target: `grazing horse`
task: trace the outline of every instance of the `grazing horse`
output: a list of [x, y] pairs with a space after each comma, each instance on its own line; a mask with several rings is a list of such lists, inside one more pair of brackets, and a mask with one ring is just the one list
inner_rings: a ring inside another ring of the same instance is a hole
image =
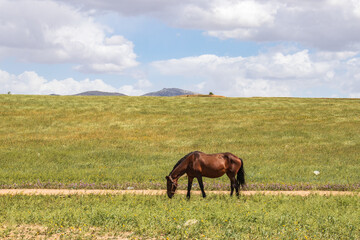
[[[206, 197], [203, 184], [202, 177], [217, 178], [222, 176], [226, 173], [230, 180], [231, 184], [231, 192], [230, 194], [232, 197], [234, 189], [236, 190], [236, 195], [239, 196], [239, 188], [240, 184], [244, 189], [245, 181], [245, 173], [242, 159], [230, 153], [206, 154], [197, 150], [186, 155], [178, 161], [168, 176], [166, 176], [167, 182], [167, 194], [169, 198], [172, 198], [175, 193], [178, 183], [179, 178], [186, 173], [188, 178], [187, 198], [190, 198], [190, 193], [193, 179], [197, 177], [203, 197]], [[237, 179], [235, 179], [236, 173], [237, 175]]]

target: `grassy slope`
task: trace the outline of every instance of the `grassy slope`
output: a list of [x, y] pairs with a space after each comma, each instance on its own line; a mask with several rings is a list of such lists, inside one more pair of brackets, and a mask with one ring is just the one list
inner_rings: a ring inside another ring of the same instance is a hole
[[[171, 200], [163, 196], [133, 196], [129, 195], [119, 196], [71, 196], [67, 197], [57, 196], [0, 196], [0, 239], [15, 233], [15, 226], [42, 226], [41, 234], [49, 237], [55, 234], [64, 234], [64, 239], [83, 239], [87, 236], [99, 237], [107, 233], [132, 232], [137, 236], [177, 239], [290, 239], [360, 239], [360, 224], [359, 213], [360, 203], [358, 197], [344, 196], [336, 196], [326, 197], [313, 195], [308, 197], [290, 196], [264, 196], [260, 195], [245, 197], [238, 199], [223, 195], [219, 196], [210, 195], [205, 201], [196, 195], [189, 202], [182, 196], [176, 196]], [[27, 236], [34, 239], [40, 233], [33, 230], [33, 236]], [[192, 220], [194, 224], [186, 226], [187, 220]], [[18, 232], [18, 237], [23, 236], [24, 230]]]
[[[332, 99], [251, 98], [178, 98], [142, 97], [90, 97], [68, 96], [30, 96], [0, 95], [0, 184], [8, 184], [37, 181], [70, 183], [83, 181], [87, 183], [164, 182], [164, 176], [168, 174], [177, 160], [189, 152], [198, 150], [210, 153], [229, 151], [244, 159], [248, 183], [274, 183], [351, 184], [360, 182], [360, 100]], [[313, 170], [318, 170], [322, 173], [318, 176], [313, 175]], [[228, 182], [225, 176], [220, 181]], [[214, 182], [207, 178], [204, 182]]]

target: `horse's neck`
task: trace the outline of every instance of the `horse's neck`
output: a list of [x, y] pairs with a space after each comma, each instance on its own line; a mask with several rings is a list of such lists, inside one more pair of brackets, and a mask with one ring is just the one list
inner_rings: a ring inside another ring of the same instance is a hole
[[177, 179], [181, 177], [181, 176], [185, 174], [187, 167], [187, 162], [186, 160], [184, 161], [180, 164], [172, 171], [170, 175], [173, 179]]

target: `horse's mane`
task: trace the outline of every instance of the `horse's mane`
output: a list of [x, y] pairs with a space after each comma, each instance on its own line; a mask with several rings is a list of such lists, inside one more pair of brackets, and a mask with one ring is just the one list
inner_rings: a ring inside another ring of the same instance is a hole
[[171, 175], [171, 174], [175, 169], [177, 167], [190, 155], [196, 152], [191, 152], [189, 153], [179, 160], [175, 165], [169, 175]]

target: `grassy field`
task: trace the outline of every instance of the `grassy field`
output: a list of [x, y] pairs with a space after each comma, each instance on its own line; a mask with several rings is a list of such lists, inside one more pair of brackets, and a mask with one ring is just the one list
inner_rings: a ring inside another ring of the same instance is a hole
[[[176, 162], [187, 153], [196, 150], [212, 153], [229, 151], [244, 159], [248, 184], [308, 184], [313, 185], [360, 184], [360, 100], [344, 99], [251, 98], [201, 98], [167, 97], [101, 97], [0, 95], [0, 185], [4, 187], [28, 186], [33, 187], [66, 187], [93, 186], [105, 188], [131, 185], [149, 188], [164, 188], [164, 176], [168, 174]], [[205, 184], [227, 186], [228, 179], [224, 177], [218, 180], [205, 179]], [[315, 170], [320, 171], [320, 176], [313, 175]]]
[[239, 199], [223, 195], [209, 195], [207, 199], [202, 199], [197, 195], [190, 201], [185, 200], [184, 196], [177, 195], [174, 199], [169, 199], [165, 196], [136, 196], [132, 195], [112, 196], [98, 196], [94, 195], [84, 196], [17, 196], [0, 196], [0, 238], [10, 237], [19, 239], [21, 236], [30, 239], [37, 237], [62, 237], [66, 239], [107, 238], [124, 235], [129, 238], [184, 239], [327, 239], [360, 239], [360, 220], [359, 216], [360, 202], [358, 197], [348, 196], [336, 196], [326, 197], [314, 195], [306, 197], [294, 196], [267, 196], [259, 195], [243, 197]]
[[[176, 162], [187, 153], [196, 150], [212, 153], [229, 151], [244, 159], [248, 188], [277, 190], [308, 189], [360, 190], [360, 99], [239, 98], [127, 97], [34, 96], [0, 95], [0, 188], [128, 188], [165, 188], [164, 176], [168, 174]], [[94, 196], [0, 196], [0, 238], [16, 239], [41, 237], [46, 238], [87, 239], [119, 237], [139, 238], [202, 239], [360, 239], [359, 196], [265, 196], [259, 195], [234, 198], [222, 195], [217, 196], [209, 194], [207, 200], [195, 195], [187, 202], [182, 194], [169, 201], [166, 196]], [[206, 190], [229, 188], [227, 176], [216, 180], [204, 179]], [[182, 177], [180, 187], [184, 188], [187, 179]], [[319, 175], [313, 174], [315, 170], [320, 171]]]

